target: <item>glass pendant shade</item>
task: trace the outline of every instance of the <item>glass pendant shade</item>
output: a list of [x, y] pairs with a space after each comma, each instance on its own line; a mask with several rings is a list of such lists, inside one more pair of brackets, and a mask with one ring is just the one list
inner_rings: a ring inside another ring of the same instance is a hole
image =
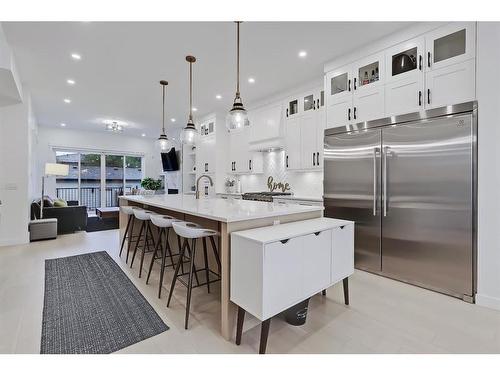
[[161, 133], [158, 139], [157, 138], [157, 143], [161, 151], [162, 152], [166, 152], [170, 150], [172, 146], [166, 134], [165, 127], [165, 92], [167, 84], [168, 86], [168, 81], [162, 80], [161, 79], [160, 84], [162, 87], [162, 128]]
[[157, 143], [159, 147], [162, 152], [166, 152], [170, 150], [172, 147], [171, 143], [166, 135], [167, 134], [161, 134], [159, 138], [157, 139]]
[[196, 60], [195, 56], [186, 55], [186, 60], [189, 64], [189, 114], [188, 121], [186, 127], [182, 130], [180, 135], [180, 139], [183, 144], [190, 145], [195, 145], [197, 141], [198, 133], [195, 126], [193, 121], [192, 110], [193, 107], [192, 102], [192, 91], [193, 93], [192, 84], [192, 65]]
[[245, 126], [249, 126], [249, 121], [247, 112], [240, 101], [236, 98], [232, 108], [229, 112], [226, 118], [226, 126], [229, 131], [232, 131], [244, 128]]
[[187, 126], [181, 131], [180, 138], [182, 143], [188, 145], [192, 145], [196, 144], [198, 133], [193, 123], [192, 122], [188, 122]]

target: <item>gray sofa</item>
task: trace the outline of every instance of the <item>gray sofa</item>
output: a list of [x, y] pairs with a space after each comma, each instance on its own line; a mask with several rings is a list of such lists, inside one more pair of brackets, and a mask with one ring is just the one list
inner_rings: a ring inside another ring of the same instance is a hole
[[[68, 207], [54, 207], [50, 198], [44, 198], [43, 218], [56, 218], [58, 222], [58, 234], [72, 233], [78, 231], [85, 231], [87, 227], [87, 223], [88, 215], [86, 206], [78, 205], [78, 201], [68, 201]], [[34, 220], [40, 217], [40, 199], [31, 203], [31, 219]]]

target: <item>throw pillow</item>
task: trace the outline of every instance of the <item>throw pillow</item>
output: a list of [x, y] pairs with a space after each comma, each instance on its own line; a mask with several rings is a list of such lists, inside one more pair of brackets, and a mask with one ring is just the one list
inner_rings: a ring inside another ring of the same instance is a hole
[[62, 199], [55, 199], [53, 202], [54, 207], [67, 207], [68, 205], [66, 201]]

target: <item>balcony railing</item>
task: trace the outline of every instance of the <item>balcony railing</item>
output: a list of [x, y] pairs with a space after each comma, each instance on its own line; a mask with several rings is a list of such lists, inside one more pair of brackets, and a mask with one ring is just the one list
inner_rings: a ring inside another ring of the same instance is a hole
[[[101, 187], [80, 187], [80, 195], [79, 204], [86, 206], [89, 211], [99, 207], [101, 207]], [[107, 187], [105, 190], [105, 207], [114, 207], [118, 206], [118, 197], [124, 193], [123, 187]], [[67, 201], [70, 200], [74, 200], [78, 201], [78, 187], [56, 187], [56, 196]], [[129, 193], [131, 191], [131, 187], [125, 187], [125, 193]]]

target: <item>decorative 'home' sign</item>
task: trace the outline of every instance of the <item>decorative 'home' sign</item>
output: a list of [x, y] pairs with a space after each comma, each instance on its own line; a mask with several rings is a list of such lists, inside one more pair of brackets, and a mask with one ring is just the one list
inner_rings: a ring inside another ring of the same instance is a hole
[[288, 183], [276, 182], [275, 183], [272, 176], [269, 176], [267, 182], [268, 189], [272, 192], [276, 190], [280, 190], [283, 192], [289, 191], [290, 189], [290, 187]]

